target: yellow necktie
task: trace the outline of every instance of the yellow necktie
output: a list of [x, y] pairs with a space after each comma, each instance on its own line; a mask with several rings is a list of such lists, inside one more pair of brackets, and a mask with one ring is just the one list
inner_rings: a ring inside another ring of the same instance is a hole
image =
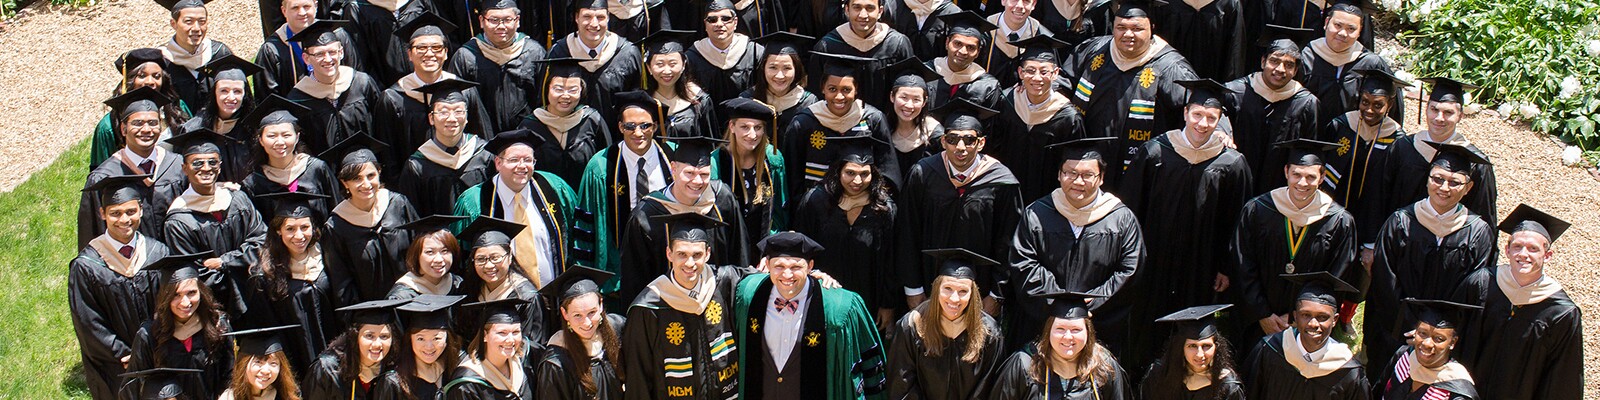
[[528, 226], [519, 233], [512, 239], [513, 253], [517, 258], [522, 268], [536, 288], [542, 287], [539, 268], [540, 256], [539, 248], [533, 234], [533, 228], [527, 215], [530, 211], [524, 206], [524, 196], [519, 192], [513, 197], [513, 221]]

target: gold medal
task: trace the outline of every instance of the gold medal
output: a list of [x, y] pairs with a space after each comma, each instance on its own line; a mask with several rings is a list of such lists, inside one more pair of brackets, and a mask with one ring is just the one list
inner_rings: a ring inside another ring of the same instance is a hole
[[1296, 273], [1295, 272], [1296, 268], [1294, 264], [1291, 262], [1290, 263], [1286, 263], [1285, 268], [1285, 273], [1290, 274]]

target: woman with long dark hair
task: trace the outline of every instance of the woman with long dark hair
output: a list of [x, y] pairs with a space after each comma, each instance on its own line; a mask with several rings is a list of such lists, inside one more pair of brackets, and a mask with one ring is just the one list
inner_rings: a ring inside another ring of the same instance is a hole
[[777, 114], [777, 120], [772, 129], [773, 137], [768, 140], [777, 142], [776, 133], [782, 131], [799, 111], [818, 101], [818, 97], [804, 88], [808, 78], [805, 68], [806, 63], [801, 56], [811, 48], [815, 38], [787, 32], [776, 32], [754, 40], [765, 47], [760, 60], [759, 79], [754, 79], [751, 88], [741, 93], [740, 97], [753, 99], [771, 106]]
[[174, 133], [179, 134], [201, 130], [208, 130], [227, 137], [234, 141], [219, 144], [224, 165], [218, 181], [239, 182], [252, 171], [249, 155], [252, 151], [249, 140], [254, 138], [254, 132], [249, 127], [238, 124], [251, 112], [254, 101], [249, 92], [248, 78], [262, 70], [257, 65], [233, 55], [216, 59], [197, 70], [210, 79], [210, 103], [202, 106], [193, 116], [176, 129]]
[[409, 271], [397, 280], [385, 296], [392, 300], [409, 299], [424, 295], [460, 295], [469, 293], [464, 286], [464, 279], [455, 273], [462, 258], [460, 246], [455, 236], [445, 229], [446, 226], [461, 220], [466, 217], [439, 215], [431, 215], [404, 225], [399, 228], [411, 230], [414, 239], [406, 251], [406, 264]]
[[338, 399], [350, 400], [371, 398], [382, 374], [393, 367], [393, 350], [396, 333], [392, 308], [409, 300], [375, 300], [344, 307], [336, 311], [349, 312], [349, 329], [333, 340], [308, 369], [303, 384], [304, 396], [309, 399], [325, 400]]
[[537, 385], [537, 398], [548, 400], [595, 400], [622, 399], [625, 380], [621, 364], [620, 333], [626, 319], [619, 314], [606, 313], [598, 285], [608, 281], [614, 273], [578, 266], [570, 269], [547, 285], [542, 292], [557, 304], [557, 310], [563, 322], [563, 328], [552, 336], [541, 359], [534, 368]]
[[694, 32], [686, 31], [661, 30], [644, 39], [639, 46], [646, 52], [644, 62], [646, 76], [643, 89], [651, 94], [658, 104], [662, 129], [658, 131], [657, 137], [701, 137], [716, 138], [714, 131], [716, 125], [715, 104], [688, 73], [685, 55], [686, 44]]
[[242, 328], [290, 325], [298, 326], [301, 331], [284, 345], [288, 366], [303, 372], [315, 357], [325, 349], [326, 343], [344, 329], [334, 314], [337, 298], [328, 276], [320, 243], [321, 227], [313, 221], [315, 213], [310, 203], [327, 197], [301, 192], [283, 192], [259, 196], [277, 205], [268, 222], [269, 235], [258, 262], [249, 268], [249, 275], [241, 294], [246, 305], [245, 317], [236, 323]]
[[[525, 229], [524, 225], [487, 216], [480, 216], [461, 231], [460, 237], [468, 239], [471, 244], [466, 253], [474, 272], [470, 280], [471, 286], [467, 291], [474, 302], [485, 302], [514, 298], [522, 300], [527, 304], [516, 306], [523, 314], [519, 320], [522, 325], [521, 333], [532, 343], [541, 343], [549, 337], [544, 321], [543, 310], [537, 288], [511, 253], [513, 236]], [[468, 325], [468, 336], [482, 327]], [[478, 316], [469, 313], [469, 321]]]
[[468, 355], [452, 373], [451, 380], [442, 390], [443, 398], [453, 400], [485, 400], [510, 398], [533, 399], [535, 384], [529, 379], [526, 356], [533, 350], [522, 331], [524, 312], [519, 308], [527, 305], [527, 301], [517, 298], [508, 298], [470, 304], [464, 307], [475, 308], [474, 313], [481, 316], [475, 320], [479, 322], [468, 348]]
[[306, 108], [277, 95], [271, 95], [257, 104], [241, 124], [252, 132], [253, 145], [249, 159], [253, 171], [240, 182], [241, 189], [249, 195], [256, 210], [262, 215], [273, 215], [277, 204], [263, 194], [287, 192], [299, 192], [327, 196], [309, 201], [314, 223], [320, 226], [325, 222], [333, 206], [343, 201], [345, 196], [331, 167], [325, 162], [306, 153], [306, 144], [302, 143], [303, 133], [295, 113], [310, 112]]
[[325, 226], [330, 239], [323, 247], [329, 266], [330, 277], [345, 304], [385, 298], [392, 286], [407, 270], [404, 261], [405, 252], [411, 243], [411, 232], [399, 227], [419, 218], [407, 198], [402, 194], [391, 192], [380, 182], [381, 164], [372, 149], [381, 149], [385, 145], [366, 135], [358, 135], [339, 143], [328, 153], [343, 154], [337, 177], [348, 197], [334, 208]]
[[393, 370], [385, 374], [378, 384], [373, 398], [383, 400], [433, 400], [461, 359], [459, 338], [451, 330], [453, 322], [451, 308], [467, 296], [445, 296], [424, 294], [414, 298], [408, 303], [397, 308], [401, 315], [404, 335], [397, 342], [398, 350]]
[[1193, 307], [1164, 316], [1155, 322], [1174, 322], [1174, 330], [1166, 341], [1165, 350], [1160, 359], [1151, 365], [1140, 388], [1142, 398], [1148, 400], [1243, 400], [1245, 396], [1239, 374], [1235, 369], [1231, 345], [1227, 339], [1219, 334], [1214, 314], [1230, 307], [1230, 305], [1210, 305]]
[[980, 398], [987, 390], [992, 374], [1003, 355], [1003, 342], [997, 322], [982, 310], [980, 299], [983, 293], [977, 283], [976, 269], [999, 266], [998, 262], [964, 249], [938, 249], [924, 251], [940, 260], [940, 272], [933, 282], [935, 297], [920, 304], [898, 321], [888, 353], [889, 383], [889, 397], [952, 400]]
[[827, 138], [831, 146], [841, 147], [840, 156], [825, 174], [821, 183], [809, 189], [796, 205], [795, 215], [807, 217], [794, 219], [792, 229], [812, 238], [828, 250], [820, 254], [815, 261], [818, 270], [833, 276], [844, 287], [861, 295], [869, 309], [875, 312], [881, 330], [888, 330], [894, 320], [894, 310], [904, 303], [902, 289], [893, 284], [893, 274], [885, 266], [893, 265], [896, 205], [889, 191], [889, 184], [881, 169], [875, 148], [886, 144], [866, 136], [844, 138]]
[[156, 368], [181, 368], [202, 370], [197, 374], [185, 375], [179, 379], [184, 393], [195, 398], [213, 398], [226, 388], [232, 367], [232, 340], [222, 335], [230, 329], [225, 313], [207, 286], [201, 283], [199, 271], [195, 266], [198, 261], [211, 257], [210, 251], [195, 254], [169, 256], [151, 267], [162, 270], [161, 287], [157, 294], [154, 319], [143, 324], [135, 337], [128, 370], [138, 371]]
[[785, 179], [784, 159], [772, 142], [776, 115], [771, 106], [751, 99], [735, 98], [722, 102], [720, 114], [728, 117], [724, 137], [727, 142], [711, 153], [711, 177], [729, 185], [740, 208], [740, 215], [752, 241], [747, 244], [750, 253], [756, 253], [755, 242], [773, 233], [788, 229], [787, 187]]
[[[117, 87], [113, 92], [113, 98], [143, 87], [150, 87], [172, 101], [161, 106], [161, 118], [167, 128], [179, 126], [190, 118], [189, 106], [179, 99], [167, 73], [169, 63], [158, 49], [151, 48], [140, 48], [127, 52], [112, 63], [120, 73], [122, 78]], [[124, 146], [123, 137], [120, 127], [113, 123], [112, 114], [108, 112], [96, 126], [92, 137], [88, 167], [94, 168], [110, 157], [116, 151]], [[171, 131], [166, 131], [159, 136], [158, 142], [172, 136]]]
[[897, 156], [901, 176], [907, 175], [911, 166], [924, 158], [943, 151], [938, 141], [944, 132], [944, 128], [937, 119], [929, 115], [929, 81], [942, 78], [919, 59], [911, 58], [896, 64], [894, 69], [898, 75], [892, 82], [889, 94], [889, 104], [893, 117], [888, 119], [891, 131], [890, 140]]
[[1109, 350], [1097, 341], [1093, 324], [1089, 317], [1086, 299], [1098, 296], [1074, 292], [1056, 292], [1044, 296], [1052, 299], [1049, 315], [1039, 338], [1033, 345], [1015, 353], [995, 372], [997, 377], [989, 397], [993, 400], [1050, 399], [1092, 400], [1117, 400], [1133, 398], [1133, 393], [1125, 373]]
[[295, 324], [275, 327], [233, 332], [226, 335], [234, 338], [238, 345], [238, 351], [228, 389], [221, 393], [217, 400], [301, 400], [299, 386], [285, 353], [285, 342], [282, 334], [297, 327]]

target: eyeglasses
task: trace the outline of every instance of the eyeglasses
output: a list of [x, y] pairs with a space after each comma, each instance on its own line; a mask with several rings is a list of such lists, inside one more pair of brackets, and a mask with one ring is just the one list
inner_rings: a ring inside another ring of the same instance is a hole
[[655, 128], [655, 124], [648, 122], [639, 123], [631, 122], [626, 122], [619, 124], [624, 132], [635, 131], [650, 131]]
[[1020, 71], [1020, 74], [1024, 76], [1035, 76], [1052, 74], [1056, 73], [1059, 69], [1051, 68], [1025, 68]]
[[581, 94], [581, 86], [566, 87], [560, 86], [551, 86], [549, 90], [550, 90], [551, 94], [561, 94], [576, 95]]
[[220, 159], [211, 158], [213, 159], [199, 159], [189, 162], [189, 167], [197, 169], [209, 167], [215, 167], [220, 165]]
[[980, 138], [978, 135], [958, 135], [948, 134], [943, 136], [942, 140], [945, 144], [952, 145], [961, 145], [959, 144], [975, 145]]
[[307, 57], [315, 59], [328, 58], [335, 58], [340, 57], [344, 54], [342, 50], [327, 50], [319, 52], [306, 52], [304, 53]]
[[532, 164], [537, 161], [532, 157], [517, 157], [515, 158], [501, 158], [502, 162], [509, 164]]
[[722, 15], [724, 16], [708, 16], [704, 18], [704, 22], [714, 24], [728, 22], [733, 20], [736, 18], [733, 16]]
[[1064, 178], [1069, 182], [1074, 182], [1082, 178], [1085, 182], [1094, 180], [1101, 175], [1097, 173], [1093, 173], [1081, 174], [1075, 171], [1065, 171], [1060, 174]]
[[412, 46], [411, 49], [417, 51], [422, 54], [441, 54], [446, 51], [446, 47], [442, 45], [427, 45], [425, 46]]
[[1447, 188], [1457, 188], [1465, 186], [1468, 182], [1459, 180], [1453, 180], [1443, 176], [1433, 175], [1428, 177], [1432, 183]]
[[450, 117], [461, 118], [466, 116], [467, 114], [465, 110], [454, 110], [450, 111], [435, 111], [431, 113], [435, 115], [441, 117]]
[[505, 18], [485, 18], [484, 20], [487, 25], [504, 25], [513, 23], [518, 21], [521, 17], [509, 17]]
[[473, 258], [472, 262], [476, 265], [498, 264], [506, 261], [509, 255], [507, 252], [492, 256], [478, 256]]

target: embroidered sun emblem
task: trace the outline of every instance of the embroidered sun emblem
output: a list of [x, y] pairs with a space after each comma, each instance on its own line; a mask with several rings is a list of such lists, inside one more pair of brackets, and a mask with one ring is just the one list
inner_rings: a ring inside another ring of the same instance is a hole
[[712, 324], [718, 324], [722, 321], [723, 307], [717, 301], [711, 301], [706, 309], [705, 316], [706, 321]]
[[612, 188], [615, 196], [620, 196], [626, 194], [627, 188], [620, 184], [614, 184]]
[[1103, 53], [1095, 56], [1092, 60], [1090, 66], [1091, 70], [1098, 70], [1104, 65], [1105, 61], [1105, 54]]
[[819, 150], [823, 148], [826, 144], [826, 140], [823, 133], [820, 131], [813, 131], [809, 138], [810, 143], [814, 148]]
[[755, 333], [759, 331], [760, 325], [759, 321], [755, 318], [749, 318], [750, 332]]
[[1141, 72], [1138, 78], [1140, 83], [1143, 88], [1148, 88], [1154, 83], [1155, 79], [1153, 70], [1148, 68], [1144, 68]]
[[678, 322], [670, 322], [665, 331], [666, 337], [671, 344], [676, 345], [681, 345], [685, 335], [685, 330], [682, 324]]
[[817, 347], [820, 343], [821, 335], [816, 332], [812, 332], [807, 334], [805, 338], [807, 347]]
[[1339, 156], [1344, 156], [1349, 152], [1351, 145], [1349, 138], [1345, 137], [1342, 137], [1337, 141], [1340, 146], [1336, 151]]

